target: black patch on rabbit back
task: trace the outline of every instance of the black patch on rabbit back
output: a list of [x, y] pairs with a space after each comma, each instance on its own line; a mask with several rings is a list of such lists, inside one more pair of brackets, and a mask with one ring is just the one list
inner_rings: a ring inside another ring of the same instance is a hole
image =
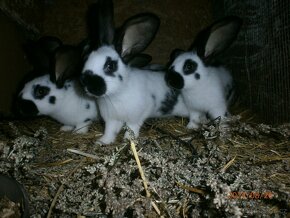
[[171, 89], [166, 93], [165, 99], [162, 101], [161, 106], [159, 110], [163, 115], [168, 114], [170, 114], [173, 110], [175, 105], [176, 105], [178, 98], [179, 94], [180, 96], [180, 92], [179, 90]]
[[56, 97], [54, 96], [50, 96], [49, 99], [49, 103], [51, 104], [55, 104], [56, 100]]
[[33, 89], [33, 97], [36, 99], [40, 99], [38, 100], [42, 99], [49, 94], [50, 90], [50, 88], [46, 86], [36, 85], [35, 85]]
[[103, 69], [106, 75], [114, 77], [117, 76], [113, 73], [116, 72], [118, 69], [118, 61], [116, 60], [112, 60], [112, 58], [111, 57], [107, 57]]
[[90, 104], [88, 102], [86, 105], [86, 109], [89, 110], [90, 108]]

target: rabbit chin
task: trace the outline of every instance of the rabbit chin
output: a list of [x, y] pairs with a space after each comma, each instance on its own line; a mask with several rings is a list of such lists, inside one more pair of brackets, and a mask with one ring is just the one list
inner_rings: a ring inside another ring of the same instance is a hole
[[97, 95], [89, 91], [88, 88], [85, 87], [84, 89], [85, 93], [88, 97], [91, 97], [97, 99], [105, 96], [105, 93], [100, 95]]

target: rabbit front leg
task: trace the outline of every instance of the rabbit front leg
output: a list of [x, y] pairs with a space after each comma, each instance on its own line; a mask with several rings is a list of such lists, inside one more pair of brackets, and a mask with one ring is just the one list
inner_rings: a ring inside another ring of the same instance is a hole
[[210, 111], [209, 112], [210, 117], [213, 119], [221, 118], [220, 123], [220, 127], [225, 128], [229, 127], [227, 122], [223, 118], [227, 117], [229, 114], [227, 110], [226, 106], [222, 107], [221, 107], [213, 109]]
[[211, 110], [208, 111], [208, 113], [211, 119], [215, 119], [219, 117], [222, 118], [226, 117], [227, 115], [227, 108], [225, 104], [224, 105], [212, 107]]
[[199, 126], [201, 113], [197, 111], [193, 110], [194, 111], [190, 111], [190, 115], [189, 122], [187, 125], [187, 128], [190, 129], [197, 129]]
[[64, 132], [72, 131], [75, 127], [74, 126], [64, 125], [60, 128], [60, 131], [66, 131]]
[[77, 125], [75, 129], [75, 132], [79, 134], [84, 134], [88, 132], [89, 130], [89, 126], [91, 125], [92, 121], [88, 121]]
[[112, 120], [108, 120], [106, 121], [105, 122], [105, 128], [104, 135], [95, 143], [100, 144], [108, 144], [113, 143], [117, 135], [121, 129], [124, 123], [122, 121]]
[[[138, 123], [127, 123], [128, 128], [132, 130], [134, 134], [134, 137], [137, 138], [139, 137], [139, 132], [142, 125], [141, 123], [141, 125]], [[124, 135], [124, 139], [130, 139], [131, 137], [130, 138], [130, 134], [127, 130]]]

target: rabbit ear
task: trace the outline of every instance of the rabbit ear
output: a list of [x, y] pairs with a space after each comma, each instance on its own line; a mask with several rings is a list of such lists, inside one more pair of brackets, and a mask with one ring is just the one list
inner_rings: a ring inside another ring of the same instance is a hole
[[146, 66], [151, 62], [152, 58], [150, 55], [146, 54], [138, 54], [132, 58], [129, 62], [128, 64], [133, 67], [141, 68]]
[[62, 46], [58, 48], [55, 54], [54, 65], [55, 68], [52, 70], [53, 74], [51, 74], [51, 78], [53, 82], [55, 82], [58, 88], [64, 87], [63, 86], [66, 80], [72, 78], [76, 76], [81, 72], [82, 64], [82, 60], [81, 49], [77, 47], [73, 46], [65, 45], [67, 46]]
[[170, 57], [170, 63], [172, 63], [177, 57], [178, 56], [186, 51], [182, 50], [183, 49], [175, 49], [171, 52]]
[[214, 23], [207, 28], [200, 32], [197, 36], [191, 48], [196, 50], [199, 57], [205, 61], [210, 61], [217, 56], [222, 52], [228, 48], [236, 38], [242, 24], [242, 20], [238, 17], [234, 16], [229, 16]]
[[24, 45], [24, 49], [26, 53], [27, 57], [29, 61], [33, 66], [35, 72], [44, 73], [48, 73], [49, 70], [51, 66], [51, 57], [55, 51], [62, 43], [59, 38], [48, 36], [40, 38], [38, 41], [30, 41]]
[[96, 3], [90, 5], [90, 6], [87, 13], [87, 18], [88, 34], [90, 41], [90, 46], [91, 46], [93, 50], [102, 45], [110, 45], [113, 43], [114, 37], [114, 15], [113, 4], [112, 0], [97, 0]]
[[160, 23], [159, 19], [156, 15], [149, 13], [144, 14], [139, 14], [134, 16], [127, 20], [119, 31], [115, 46], [117, 50], [120, 54], [124, 61], [124, 62], [128, 62], [135, 55], [141, 52], [148, 46], [155, 36], [159, 27]]

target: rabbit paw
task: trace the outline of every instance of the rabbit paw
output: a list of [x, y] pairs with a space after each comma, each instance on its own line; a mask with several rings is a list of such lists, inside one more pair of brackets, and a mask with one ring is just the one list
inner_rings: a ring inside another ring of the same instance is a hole
[[89, 127], [87, 126], [83, 126], [79, 127], [77, 126], [75, 130], [75, 133], [79, 134], [83, 134], [88, 133]]
[[104, 145], [113, 143], [114, 142], [114, 138], [108, 137], [106, 137], [105, 135], [103, 136], [96, 141], [96, 144], [100, 145]]
[[65, 125], [61, 127], [60, 130], [61, 131], [67, 131], [65, 132], [70, 131], [71, 131], [75, 128], [72, 126]]
[[187, 129], [198, 129], [199, 127], [199, 125], [192, 121], [190, 121], [187, 125]]

